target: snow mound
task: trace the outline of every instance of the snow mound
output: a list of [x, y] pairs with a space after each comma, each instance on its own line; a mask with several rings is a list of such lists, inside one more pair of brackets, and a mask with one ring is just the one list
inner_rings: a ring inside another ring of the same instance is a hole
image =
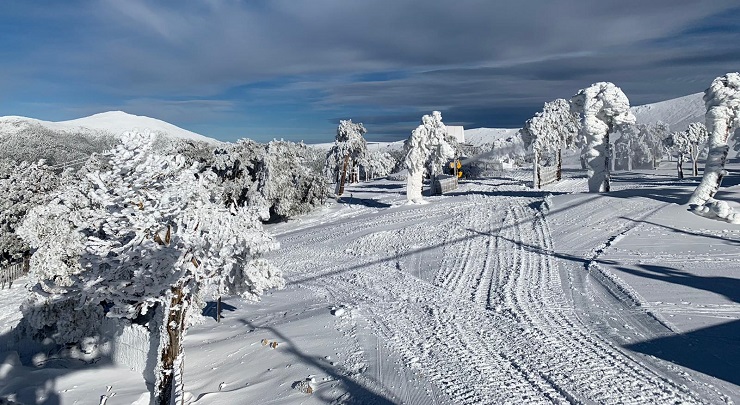
[[129, 114], [122, 111], [111, 111], [92, 115], [88, 117], [65, 121], [53, 122], [18, 116], [12, 116], [0, 117], [0, 135], [17, 133], [31, 126], [39, 125], [55, 131], [88, 133], [92, 134], [102, 132], [120, 136], [127, 131], [148, 129], [155, 132], [163, 133], [173, 138], [217, 144], [222, 142], [217, 140], [186, 130], [164, 121], [144, 116]]
[[736, 212], [726, 201], [716, 200], [711, 200], [704, 205], [692, 206], [691, 211], [698, 215], [708, 218], [720, 220], [734, 224], [740, 224], [740, 213]]

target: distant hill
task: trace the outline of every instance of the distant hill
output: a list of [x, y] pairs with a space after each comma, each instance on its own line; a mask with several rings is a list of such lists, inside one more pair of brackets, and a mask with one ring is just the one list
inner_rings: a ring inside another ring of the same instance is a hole
[[[638, 123], [651, 124], [660, 121], [667, 123], [672, 131], [681, 131], [686, 129], [691, 122], [704, 122], [705, 106], [702, 99], [703, 93], [694, 94], [660, 102], [632, 107], [632, 111], [635, 115]], [[480, 145], [493, 142], [499, 139], [505, 139], [512, 136], [516, 136], [517, 129], [485, 128], [465, 129], [465, 136], [466, 142], [476, 145]]]
[[660, 102], [638, 106], [632, 106], [632, 111], [636, 117], [638, 123], [654, 123], [658, 121], [662, 121], [668, 124], [671, 131], [682, 131], [686, 129], [691, 122], [700, 122], [704, 123], [704, 116], [706, 112], [706, 108], [703, 99], [703, 93], [694, 94]]
[[136, 129], [141, 130], [148, 129], [165, 134], [174, 138], [205, 142], [219, 145], [220, 141], [186, 130], [161, 120], [148, 117], [129, 114], [121, 111], [110, 111], [82, 118], [66, 121], [55, 122], [45, 121], [30, 118], [15, 116], [0, 117], [0, 135], [17, 133], [32, 126], [41, 126], [52, 131], [71, 132], [85, 134], [108, 134], [118, 137], [125, 132]]

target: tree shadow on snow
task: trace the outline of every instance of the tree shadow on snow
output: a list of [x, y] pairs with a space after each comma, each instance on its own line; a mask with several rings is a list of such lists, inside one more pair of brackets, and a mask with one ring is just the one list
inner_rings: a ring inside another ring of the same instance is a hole
[[[337, 365], [331, 366], [322, 356], [314, 356], [304, 352], [287, 336], [274, 328], [270, 327], [258, 326], [251, 322], [245, 319], [240, 319], [240, 322], [252, 329], [259, 329], [266, 330], [278, 338], [281, 343], [280, 349], [296, 357], [304, 362], [320, 369], [335, 380], [342, 383], [350, 396], [349, 398], [341, 397], [341, 403], [350, 404], [366, 404], [391, 405], [397, 403], [378, 393], [370, 390], [351, 378], [349, 370], [343, 370], [341, 366]], [[336, 398], [328, 395], [324, 394], [323, 390], [316, 390], [313, 394], [321, 403], [335, 403]], [[382, 389], [379, 381], [373, 381], [377, 386]]]
[[712, 235], [689, 231], [653, 222], [645, 220], [637, 220], [625, 217], [620, 217], [618, 218], [631, 221], [637, 223], [642, 223], [669, 230], [675, 233], [701, 237], [706, 238], [717, 240], [722, 242], [728, 245], [740, 245], [740, 240], [736, 239], [732, 239], [716, 235]]
[[685, 188], [671, 187], [664, 187], [660, 188], [644, 188], [626, 189], [604, 193], [605, 196], [620, 198], [633, 198], [640, 197], [652, 199], [658, 201], [680, 205], [687, 204], [693, 190], [686, 190]]
[[535, 190], [522, 190], [520, 191], [458, 191], [448, 192], [443, 195], [448, 196], [480, 195], [494, 197], [513, 197], [536, 198], [543, 198], [548, 195], [552, 195], [567, 194], [563, 192], [555, 192]]
[[[213, 318], [214, 320], [218, 320], [218, 315], [217, 310], [218, 304], [214, 301], [209, 301], [203, 309], [202, 314], [203, 316]], [[221, 318], [224, 318], [223, 313], [225, 311], [232, 312], [236, 310], [236, 307], [233, 306], [222, 301], [221, 306]]]
[[360, 205], [371, 208], [388, 208], [392, 205], [385, 203], [372, 199], [352, 197], [352, 195], [348, 196], [344, 195], [339, 198], [337, 202], [350, 205]]
[[351, 186], [354, 188], [363, 189], [374, 189], [395, 190], [401, 190], [405, 189], [406, 185], [404, 184], [364, 184], [360, 185]]
[[[736, 371], [740, 369], [740, 320], [733, 321], [688, 332], [654, 339], [625, 346], [628, 349], [660, 358], [740, 386], [740, 374]], [[740, 302], [740, 279], [729, 277], [705, 277], [662, 266], [648, 265], [639, 265], [637, 269], [623, 267], [617, 268], [621, 271], [642, 277], [678, 284], [723, 295], [734, 302]]]

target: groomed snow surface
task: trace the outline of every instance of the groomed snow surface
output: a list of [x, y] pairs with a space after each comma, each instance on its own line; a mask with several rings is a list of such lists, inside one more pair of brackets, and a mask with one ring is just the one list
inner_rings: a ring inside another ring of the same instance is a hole
[[[427, 197], [424, 205], [405, 205], [405, 182], [385, 180], [350, 185], [341, 200], [298, 220], [267, 226], [282, 244], [268, 259], [285, 272], [287, 288], [267, 293], [260, 303], [226, 299], [221, 323], [215, 323], [213, 308], [206, 308], [207, 322], [192, 328], [186, 337], [185, 386], [192, 404], [313, 404], [336, 403], [381, 404], [604, 403], [622, 404], [673, 403], [737, 403], [740, 399], [740, 226], [706, 219], [688, 212], [685, 204], [700, 178], [675, 179], [674, 162], [665, 162], [660, 170], [613, 173], [611, 193], [587, 194], [585, 172], [566, 167], [564, 180], [536, 191], [529, 188], [530, 171], [504, 171], [488, 179], [463, 182], [459, 190], [444, 196]], [[107, 404], [148, 403], [148, 390], [140, 374], [102, 362], [82, 368], [36, 368], [15, 364], [12, 354], [3, 354], [0, 370], [0, 397], [16, 398], [20, 403], [97, 404], [107, 394]], [[2, 334], [17, 322], [22, 281], [9, 290], [0, 290]], [[719, 197], [736, 207], [740, 206], [740, 176], [729, 174]]]

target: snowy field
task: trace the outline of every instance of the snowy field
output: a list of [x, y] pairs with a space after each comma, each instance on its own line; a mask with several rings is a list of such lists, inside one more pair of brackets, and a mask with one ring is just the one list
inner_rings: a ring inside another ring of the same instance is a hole
[[[425, 205], [405, 205], [405, 182], [381, 180], [348, 186], [345, 196], [320, 211], [266, 228], [281, 242], [281, 249], [267, 257], [285, 273], [287, 288], [267, 293], [259, 303], [232, 299], [225, 301], [222, 323], [216, 323], [212, 308], [206, 308], [206, 322], [190, 329], [186, 338], [185, 387], [193, 404], [312, 404], [335, 403], [386, 404], [593, 403], [635, 404], [658, 403], [740, 403], [740, 226], [706, 219], [688, 212], [685, 205], [699, 178], [675, 179], [675, 163], [664, 162], [661, 169], [615, 173], [610, 194], [587, 194], [585, 172], [567, 167], [564, 180], [537, 191], [530, 188], [530, 171], [501, 172], [485, 180], [468, 181], [447, 196], [428, 197]], [[148, 403], [148, 389], [140, 374], [106, 364], [37, 368], [19, 366], [10, 351], [0, 357], [0, 395], [27, 404], [98, 404], [104, 394], [108, 404]], [[18, 322], [22, 279], [10, 290], [0, 290], [0, 333], [4, 334]], [[740, 209], [740, 176], [731, 173], [718, 197]], [[740, 167], [735, 161], [727, 167], [733, 172]]]

